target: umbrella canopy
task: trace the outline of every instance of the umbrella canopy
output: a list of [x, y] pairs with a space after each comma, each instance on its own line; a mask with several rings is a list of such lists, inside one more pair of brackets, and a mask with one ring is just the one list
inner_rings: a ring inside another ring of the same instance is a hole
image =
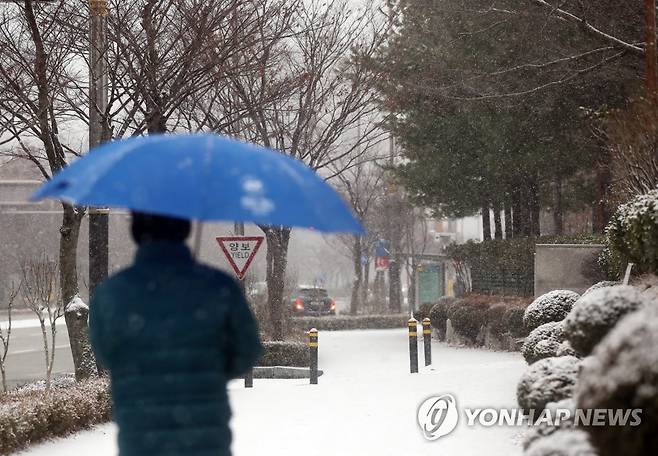
[[336, 191], [311, 169], [299, 161], [278, 152], [240, 141], [212, 134], [168, 134], [129, 138], [104, 144], [71, 164], [41, 186], [32, 197], [33, 201], [50, 197], [78, 205], [125, 208], [137, 211], [207, 221], [232, 221], [311, 228], [319, 231], [363, 233], [363, 229]]

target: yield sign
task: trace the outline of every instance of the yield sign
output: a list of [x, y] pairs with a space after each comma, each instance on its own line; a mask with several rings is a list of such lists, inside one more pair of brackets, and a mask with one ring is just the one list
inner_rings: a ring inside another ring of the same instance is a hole
[[249, 237], [247, 236], [236, 236], [232, 237], [216, 237], [219, 245], [239, 279], [242, 280], [251, 264], [259, 248], [263, 241], [264, 237], [260, 236]]

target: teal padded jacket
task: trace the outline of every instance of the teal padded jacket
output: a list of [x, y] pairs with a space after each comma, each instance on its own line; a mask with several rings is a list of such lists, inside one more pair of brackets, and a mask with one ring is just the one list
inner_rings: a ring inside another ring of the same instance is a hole
[[119, 428], [119, 456], [174, 456], [230, 455], [231, 432], [229, 428], [230, 410], [226, 388], [227, 380], [244, 375], [257, 362], [262, 350], [255, 320], [238, 285], [231, 277], [220, 271], [196, 262], [185, 244], [158, 240], [140, 246], [133, 265], [109, 278], [97, 287], [90, 302], [90, 337], [95, 354], [110, 374], [112, 387], [113, 417]]

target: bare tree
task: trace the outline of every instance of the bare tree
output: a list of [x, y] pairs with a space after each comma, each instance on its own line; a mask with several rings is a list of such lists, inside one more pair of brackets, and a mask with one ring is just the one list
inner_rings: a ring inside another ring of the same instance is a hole
[[[70, 157], [80, 155], [80, 148], [66, 143], [61, 137], [60, 130], [75, 123], [78, 113], [76, 107], [69, 102], [74, 81], [80, 81], [87, 77], [82, 70], [76, 69], [75, 52], [80, 42], [87, 42], [85, 30], [81, 24], [78, 11], [65, 1], [42, 3], [32, 0], [2, 6], [0, 10], [0, 84], [4, 89], [0, 102], [0, 125], [6, 141], [11, 140], [11, 154], [30, 160], [46, 180], [65, 167]], [[59, 293], [64, 302], [69, 302], [78, 292], [77, 260], [76, 256], [80, 225], [85, 213], [85, 209], [62, 203], [63, 215], [60, 231], [59, 252]], [[72, 352], [78, 380], [95, 374], [87, 357], [91, 356], [86, 331], [86, 324], [78, 325], [73, 316], [66, 315]]]
[[[337, 175], [337, 179], [340, 183], [339, 189], [345, 196], [355, 214], [365, 227], [367, 232], [365, 236], [355, 235], [340, 235], [336, 237], [346, 248], [352, 261], [354, 269], [354, 281], [352, 286], [350, 306], [350, 314], [356, 315], [362, 305], [367, 301], [368, 275], [370, 256], [370, 251], [376, 237], [370, 223], [372, 216], [371, 211], [375, 206], [378, 200], [382, 195], [382, 187], [385, 170], [374, 161], [372, 162], [362, 162], [357, 165], [345, 170]], [[362, 261], [365, 256], [366, 262]]]
[[[219, 87], [210, 98], [219, 109], [212, 115], [204, 118], [204, 126], [212, 130], [230, 134], [282, 152], [300, 160], [331, 178], [358, 162], [360, 155], [383, 139], [385, 134], [379, 127], [374, 87], [374, 75], [354, 57], [375, 53], [383, 38], [384, 24], [377, 20], [376, 8], [351, 9], [345, 0], [322, 1], [312, 0], [291, 3], [275, 21], [265, 24], [258, 33], [256, 45], [239, 58], [253, 65], [240, 65], [242, 71], [229, 75], [226, 85]], [[267, 266], [268, 304], [273, 325], [274, 339], [283, 338], [283, 293], [291, 228], [282, 226], [261, 226], [267, 241]], [[360, 121], [362, 130], [355, 142], [353, 135]], [[226, 106], [231, 107], [237, 118], [226, 114]], [[334, 167], [339, 162], [343, 163], [342, 168]], [[235, 29], [240, 38], [247, 38]]]
[[654, 101], [645, 99], [637, 99], [629, 102], [627, 107], [620, 109], [616, 109], [601, 113], [591, 113], [596, 120], [594, 129], [600, 140], [607, 148], [610, 158], [609, 166], [612, 172], [613, 182], [613, 194], [621, 200], [637, 194], [644, 194], [656, 188], [658, 183], [658, 107]]
[[0, 356], [0, 372], [2, 379], [3, 392], [7, 392], [6, 371], [6, 366], [5, 362], [9, 351], [12, 327], [12, 313], [14, 302], [20, 291], [22, 284], [22, 282], [17, 285], [12, 282], [9, 289], [6, 311], [7, 319], [7, 324], [6, 328], [0, 327], [0, 341], [2, 344], [2, 353]]
[[65, 307], [58, 285], [58, 263], [43, 254], [39, 257], [26, 260], [21, 263], [22, 281], [23, 285], [21, 293], [25, 304], [37, 317], [39, 321], [43, 340], [46, 371], [46, 388], [50, 387], [55, 357], [57, 328], [57, 322], [64, 314]]

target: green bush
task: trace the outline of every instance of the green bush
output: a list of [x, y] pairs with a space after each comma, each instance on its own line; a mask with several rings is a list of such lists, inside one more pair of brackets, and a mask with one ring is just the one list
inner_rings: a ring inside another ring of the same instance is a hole
[[501, 336], [506, 333], [509, 332], [504, 319], [505, 314], [508, 309], [506, 305], [501, 303], [497, 303], [488, 308], [485, 312], [484, 319], [485, 322], [490, 328], [493, 333], [498, 336]]
[[490, 306], [486, 303], [465, 299], [459, 299], [449, 310], [448, 316], [456, 332], [460, 335], [466, 338], [472, 342], [475, 342], [482, 326], [486, 323], [486, 312]]
[[65, 436], [100, 423], [108, 422], [111, 418], [111, 401], [108, 380], [103, 378], [86, 381], [60, 388], [53, 388], [48, 391], [29, 388], [20, 389], [0, 396], [0, 454], [9, 454], [27, 446], [50, 438]]
[[420, 308], [413, 312], [413, 314], [414, 318], [420, 322], [421, 321], [425, 318], [431, 318], [430, 316], [432, 307], [436, 304], [432, 303], [425, 303], [420, 306]]
[[447, 254], [455, 262], [468, 264], [471, 270], [472, 286], [472, 291], [476, 293], [528, 296], [532, 295], [534, 291], [534, 256], [536, 244], [603, 244], [603, 237], [596, 235], [581, 235], [579, 236], [549, 236], [522, 238], [503, 240], [490, 240], [482, 242], [476, 242], [470, 241], [464, 244], [454, 244], [448, 247]]
[[309, 351], [306, 343], [283, 341], [268, 341], [263, 343], [264, 352], [257, 364], [259, 366], [282, 366], [305, 367], [309, 366]]
[[617, 273], [617, 279], [627, 262], [635, 262], [634, 273], [658, 273], [658, 190], [654, 190], [644, 195], [638, 195], [629, 202], [619, 207], [606, 229], [606, 236], [607, 250], [601, 255], [601, 262], [608, 264], [608, 269]]
[[440, 340], [445, 339], [446, 323], [449, 313], [450, 307], [454, 305], [457, 300], [455, 298], [447, 297], [442, 297], [432, 307], [430, 314], [431, 326], [436, 329], [439, 335]]
[[507, 307], [503, 316], [503, 324], [511, 336], [519, 338], [527, 336], [529, 332], [523, 323], [523, 319], [525, 312], [525, 307]]

